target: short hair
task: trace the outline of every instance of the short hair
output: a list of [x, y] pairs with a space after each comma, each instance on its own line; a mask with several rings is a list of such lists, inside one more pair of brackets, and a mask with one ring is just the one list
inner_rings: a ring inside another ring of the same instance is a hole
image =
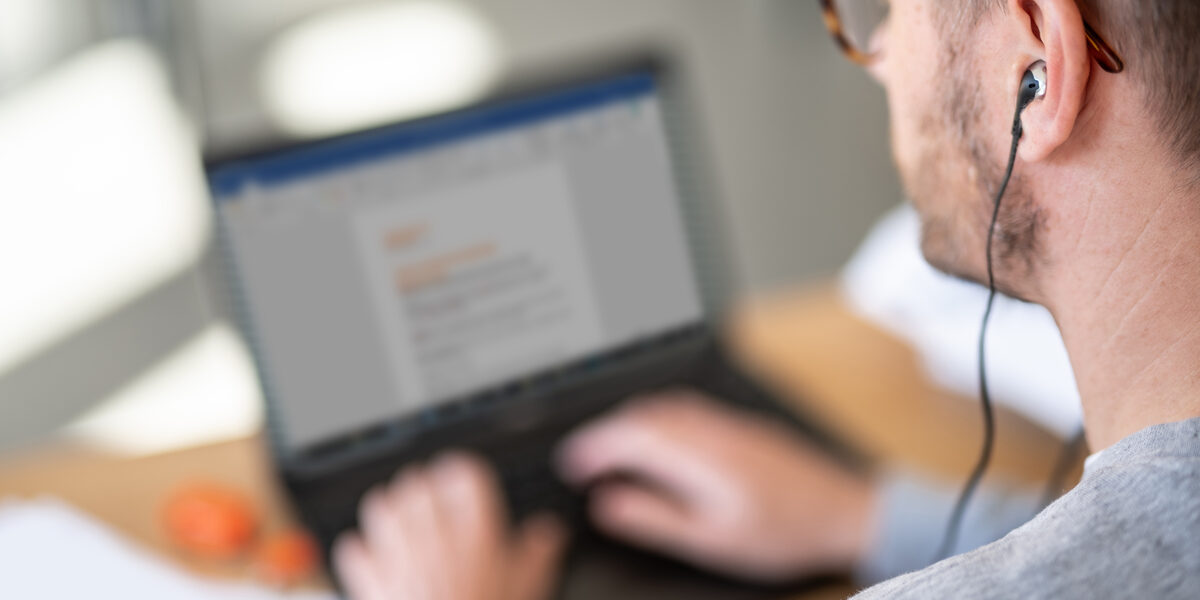
[[1098, 22], [1093, 26], [1104, 27], [1107, 38], [1124, 58], [1130, 75], [1137, 78], [1143, 89], [1147, 103], [1155, 112], [1161, 134], [1166, 135], [1170, 146], [1185, 164], [1194, 169], [1200, 168], [1200, 39], [1200, 3], [1195, 0], [1085, 0], [1096, 12]]
[[[1088, 21], [1125, 61], [1126, 69], [1123, 75], [1136, 78], [1142, 89], [1146, 105], [1151, 109], [1168, 149], [1172, 151], [1184, 166], [1195, 172], [1194, 177], [1200, 182], [1200, 38], [1200, 0], [1077, 0]], [[957, 25], [972, 27], [990, 10], [1005, 7], [1003, 0], [973, 0], [968, 9], [959, 13]]]

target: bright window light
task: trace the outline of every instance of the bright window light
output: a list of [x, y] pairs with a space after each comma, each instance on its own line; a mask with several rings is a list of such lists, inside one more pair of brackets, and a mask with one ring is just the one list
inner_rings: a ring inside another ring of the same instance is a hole
[[0, 101], [0, 277], [0, 376], [16, 364], [185, 269], [197, 259], [208, 237], [206, 193], [193, 138], [170, 96], [162, 66], [145, 46], [131, 41], [114, 41], [88, 50]]
[[251, 435], [261, 428], [262, 400], [251, 358], [240, 338], [228, 325], [218, 324], [210, 327], [64, 429], [63, 433], [69, 437], [108, 451], [128, 455], [145, 455]]
[[284, 131], [301, 136], [317, 136], [369, 126], [392, 120], [426, 114], [465, 104], [485, 93], [494, 84], [500, 68], [499, 47], [490, 28], [474, 11], [453, 2], [429, 0], [402, 0], [350, 5], [318, 14], [283, 32], [268, 49], [262, 60], [260, 81], [263, 101], [271, 117]]
[[60, 4], [53, 0], [0, 0], [0, 48], [0, 89], [4, 88], [8, 81], [15, 80], [49, 58], [56, 41], [55, 34], [62, 33], [55, 28], [62, 16]]

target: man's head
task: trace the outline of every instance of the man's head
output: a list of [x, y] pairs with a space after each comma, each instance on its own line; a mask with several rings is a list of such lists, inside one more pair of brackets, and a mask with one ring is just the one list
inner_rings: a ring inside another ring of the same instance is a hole
[[[1193, 97], [1200, 86], [1200, 45], [1192, 40], [1200, 31], [1200, 4], [1194, 0], [969, 0], [960, 1], [893, 0], [888, 22], [875, 38], [881, 55], [872, 70], [888, 90], [895, 157], [908, 193], [923, 218], [923, 249], [929, 261], [944, 271], [978, 281], [984, 279], [984, 239], [1011, 140], [1011, 127], [1020, 77], [1034, 61], [1046, 61], [1048, 94], [1024, 112], [1025, 131], [1015, 176], [1003, 202], [996, 238], [997, 277], [1000, 288], [1011, 294], [1044, 303], [1047, 279], [1061, 278], [1062, 264], [1074, 259], [1071, 253], [1104, 229], [1088, 226], [1090, 198], [1095, 190], [1129, 183], [1130, 173], [1170, 172], [1177, 188], [1200, 182], [1200, 102]], [[1085, 18], [1122, 54], [1128, 68], [1121, 74], [1104, 73], [1089, 53]]]

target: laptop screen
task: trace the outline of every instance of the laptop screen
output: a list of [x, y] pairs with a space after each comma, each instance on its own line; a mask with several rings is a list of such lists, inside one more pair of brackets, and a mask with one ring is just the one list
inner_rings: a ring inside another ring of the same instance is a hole
[[702, 316], [665, 134], [655, 76], [635, 73], [227, 163], [210, 169], [209, 179], [247, 326], [286, 447], [301, 449], [700, 322]]

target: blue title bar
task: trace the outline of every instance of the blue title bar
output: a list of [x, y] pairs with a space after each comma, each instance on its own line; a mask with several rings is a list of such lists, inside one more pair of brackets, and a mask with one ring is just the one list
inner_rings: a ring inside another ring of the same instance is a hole
[[612, 103], [625, 101], [654, 92], [654, 76], [647, 73], [626, 75], [599, 83], [555, 92], [541, 96], [504, 102], [408, 123], [403, 123], [323, 142], [318, 142], [257, 157], [222, 164], [211, 170], [208, 175], [213, 196], [218, 201], [237, 195], [248, 184], [271, 186], [391, 155], [406, 153], [457, 140]]

